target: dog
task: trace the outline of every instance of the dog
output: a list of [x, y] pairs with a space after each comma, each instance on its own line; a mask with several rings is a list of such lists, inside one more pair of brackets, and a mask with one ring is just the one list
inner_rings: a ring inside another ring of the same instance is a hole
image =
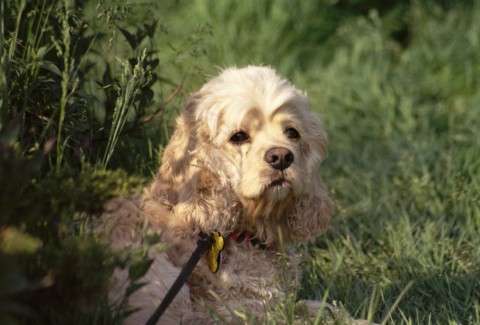
[[[140, 244], [142, 230], [156, 231], [168, 246], [166, 251], [150, 254], [154, 261], [141, 281], [147, 283], [129, 297], [129, 304], [138, 310], [128, 317], [125, 324], [144, 324], [161, 301], [195, 248], [200, 233], [218, 232], [225, 240], [218, 271], [212, 273], [206, 258], [202, 258], [189, 279], [159, 321], [163, 324], [212, 324], [215, 318], [232, 322], [245, 312], [261, 318], [267, 307], [283, 299], [286, 294], [285, 283], [298, 284], [298, 255], [286, 253], [286, 248], [295, 243], [312, 241], [327, 228], [332, 214], [332, 202], [320, 177], [319, 166], [326, 154], [327, 136], [320, 120], [311, 112], [307, 95], [267, 66], [249, 66], [241, 68], [228, 68], [209, 81], [190, 97], [176, 121], [175, 131], [163, 153], [161, 166], [156, 176], [140, 197], [130, 200], [113, 200], [106, 205], [105, 220], [109, 220], [109, 241], [118, 249]], [[112, 287], [112, 297], [123, 295], [129, 277], [126, 270], [116, 270]]]

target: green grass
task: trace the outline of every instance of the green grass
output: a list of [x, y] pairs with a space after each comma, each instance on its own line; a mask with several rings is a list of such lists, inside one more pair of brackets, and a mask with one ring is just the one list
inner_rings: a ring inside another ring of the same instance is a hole
[[391, 316], [395, 323], [434, 324], [459, 323], [479, 323], [480, 271], [479, 201], [480, 133], [476, 123], [480, 120], [479, 93], [479, 7], [469, 11], [435, 12], [412, 10], [412, 34], [409, 48], [402, 50], [383, 35], [382, 22], [375, 18], [369, 21], [363, 19], [345, 26], [338, 36], [345, 43], [337, 48], [337, 54], [331, 62], [317, 67], [312, 75], [304, 79], [305, 85], [310, 87], [314, 105], [322, 109], [330, 136], [330, 155], [323, 169], [337, 202], [337, 211], [332, 231], [310, 249], [314, 258], [307, 263], [303, 295], [320, 297], [328, 289], [331, 299], [340, 300], [351, 313], [366, 317], [371, 299], [375, 299], [374, 318], [378, 321], [385, 315], [401, 291], [413, 280], [412, 285]]
[[[330, 232], [305, 248], [304, 278], [297, 298], [334, 300], [353, 315], [391, 324], [480, 324], [480, 55], [480, 4], [472, 0], [454, 4], [443, 1], [352, 1], [339, 2], [246, 0], [241, 2], [196, 0], [130, 4], [120, 1], [88, 2], [77, 8], [67, 1], [9, 1], [0, 3], [0, 73], [0, 177], [1, 193], [0, 234], [20, 234], [18, 242], [0, 241], [0, 264], [10, 266], [0, 271], [0, 322], [16, 324], [35, 317], [44, 323], [115, 323], [122, 317], [123, 307], [107, 305], [106, 297], [95, 297], [98, 308], [92, 311], [81, 303], [104, 285], [114, 265], [141, 266], [144, 252], [132, 252], [135, 258], [116, 256], [90, 236], [89, 225], [104, 200], [136, 189], [156, 171], [158, 157], [170, 134], [170, 123], [188, 94], [225, 65], [270, 64], [308, 92], [313, 107], [323, 118], [330, 140], [329, 153], [321, 171], [337, 205]], [[294, 296], [284, 304], [273, 309], [268, 323], [292, 322]], [[52, 272], [57, 275], [54, 286], [44, 284]], [[72, 266], [78, 271], [78, 276], [70, 277]], [[50, 301], [45, 307], [38, 301]]]

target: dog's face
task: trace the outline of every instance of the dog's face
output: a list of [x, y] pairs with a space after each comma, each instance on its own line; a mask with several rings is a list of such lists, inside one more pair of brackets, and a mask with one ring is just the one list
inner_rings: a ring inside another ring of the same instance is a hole
[[315, 168], [324, 156], [325, 136], [322, 126], [310, 112], [307, 97], [285, 80], [276, 75], [273, 70], [263, 67], [248, 67], [241, 69], [227, 69], [221, 75], [207, 83], [199, 92], [199, 98], [195, 111], [195, 120], [202, 125], [206, 125], [207, 141], [211, 143], [207, 157], [213, 161], [212, 166], [225, 175], [233, 189], [240, 198], [249, 199], [265, 198], [269, 201], [284, 200], [288, 195], [298, 196], [309, 190]]
[[155, 216], [160, 214], [155, 202], [159, 201], [175, 210], [174, 217], [168, 222], [189, 227], [193, 223], [205, 231], [216, 230], [226, 232], [239, 227], [248, 227], [258, 238], [271, 243], [282, 237], [288, 241], [303, 241], [313, 238], [327, 227], [331, 212], [331, 202], [316, 169], [325, 154], [326, 136], [320, 123], [310, 111], [307, 97], [287, 81], [279, 77], [272, 69], [264, 67], [248, 67], [239, 69], [233, 68], [225, 70], [217, 77], [212, 79], [190, 98], [184, 110], [177, 120], [175, 132], [164, 152], [160, 169], [156, 179], [148, 192], [153, 202], [147, 213]]

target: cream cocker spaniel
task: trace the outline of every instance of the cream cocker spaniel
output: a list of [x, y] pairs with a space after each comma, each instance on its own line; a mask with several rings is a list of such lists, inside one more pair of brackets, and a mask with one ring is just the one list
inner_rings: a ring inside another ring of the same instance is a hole
[[[280, 248], [291, 243], [312, 240], [327, 227], [331, 212], [331, 202], [319, 176], [318, 166], [326, 154], [326, 135], [322, 125], [310, 110], [307, 96], [269, 67], [249, 66], [244, 68], [227, 68], [191, 96], [176, 123], [175, 131], [163, 154], [161, 166], [157, 175], [138, 200], [129, 202], [114, 200], [107, 205], [106, 211], [114, 220], [109, 239], [118, 249], [141, 242], [138, 229], [149, 229], [160, 233], [162, 241], [168, 244], [168, 249], [160, 253], [151, 252], [153, 263], [142, 281], [149, 283], [129, 297], [129, 304], [139, 309], [127, 319], [126, 324], [144, 324], [160, 302], [194, 249], [200, 232], [220, 232], [226, 239], [219, 270], [213, 274], [204, 258], [200, 261], [189, 280], [159, 322], [164, 324], [211, 323], [213, 314], [230, 321], [243, 310], [261, 317], [267, 306], [284, 297], [285, 268], [280, 265]], [[118, 296], [125, 289], [126, 271], [116, 270], [112, 296]], [[296, 279], [295, 262], [290, 269]]]

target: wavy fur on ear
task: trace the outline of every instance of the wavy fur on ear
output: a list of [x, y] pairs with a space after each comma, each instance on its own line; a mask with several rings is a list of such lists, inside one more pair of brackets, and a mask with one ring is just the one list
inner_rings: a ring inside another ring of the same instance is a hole
[[[195, 111], [198, 103], [201, 99], [200, 94], [194, 94], [188, 101], [184, 110], [177, 119], [174, 133], [162, 156], [162, 164], [155, 179], [144, 193], [144, 210], [154, 224], [167, 224], [173, 230], [178, 229], [178, 233], [195, 233], [199, 230], [208, 231], [216, 230], [228, 232], [234, 227], [240, 214], [240, 207], [227, 183], [221, 180], [221, 176], [217, 171], [213, 173], [213, 168], [209, 168], [209, 161], [213, 159], [206, 126], [196, 120]], [[192, 227], [196, 228], [186, 232], [184, 227]], [[167, 212], [172, 214], [165, 219]]]
[[328, 194], [328, 192], [321, 178], [318, 170], [318, 166], [325, 157], [327, 149], [327, 136], [321, 122], [314, 116], [307, 112], [310, 116], [304, 122], [308, 131], [308, 142], [311, 146], [309, 154], [314, 156], [310, 160], [312, 165], [308, 166], [311, 171], [310, 173], [313, 178], [307, 186], [307, 190], [303, 195], [296, 199], [293, 211], [287, 218], [286, 227], [285, 231], [287, 240], [294, 241], [308, 241], [313, 239], [324, 231], [328, 227], [333, 211], [333, 203]]
[[286, 230], [286, 236], [287, 240], [296, 241], [307, 241], [312, 240], [321, 233], [328, 227], [333, 209], [333, 205], [331, 200], [318, 175], [313, 185], [313, 190], [297, 200], [295, 206], [294, 211], [287, 217]]
[[162, 164], [157, 175], [157, 179], [160, 177], [162, 182], [168, 182], [172, 184], [185, 181], [185, 178], [189, 176], [186, 172], [191, 165], [193, 158], [193, 151], [198, 147], [197, 128], [197, 124], [195, 120], [195, 111], [198, 101], [200, 100], [199, 95], [193, 94], [187, 101], [187, 103], [183, 111], [176, 120], [175, 130], [168, 144], [163, 153], [162, 160]]

